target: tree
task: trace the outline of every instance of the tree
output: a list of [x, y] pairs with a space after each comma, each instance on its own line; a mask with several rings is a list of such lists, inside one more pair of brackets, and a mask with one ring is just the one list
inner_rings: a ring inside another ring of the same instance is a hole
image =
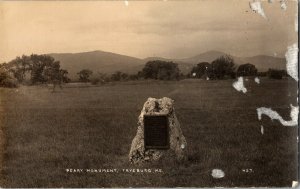
[[43, 75], [44, 75], [48, 83], [52, 83], [53, 85], [53, 93], [55, 90], [56, 86], [59, 86], [62, 90], [62, 83], [67, 83], [71, 80], [67, 77], [68, 72], [67, 70], [61, 69], [60, 70], [60, 66], [59, 62], [52, 62], [54, 63], [50, 66], [47, 66], [44, 71]]
[[31, 72], [31, 78], [32, 84], [39, 83], [47, 83], [45, 82], [51, 81], [51, 76], [50, 78], [48, 73], [47, 75], [48, 70], [54, 70], [51, 72], [59, 72], [60, 64], [59, 62], [54, 60], [54, 58], [48, 55], [39, 55], [33, 54], [30, 56]]
[[102, 84], [104, 84], [110, 81], [110, 79], [107, 75], [107, 74], [102, 73], [98, 72], [98, 75], [94, 78], [92, 79], [91, 83], [95, 85], [99, 83]]
[[31, 69], [30, 58], [31, 57], [23, 55], [22, 57], [18, 57], [15, 59], [9, 62], [9, 70], [14, 76], [18, 81], [20, 83], [22, 83], [24, 81], [26, 73], [29, 72], [30, 72]]
[[91, 70], [87, 69], [84, 69], [77, 73], [79, 76], [79, 81], [84, 82], [88, 82], [91, 80], [89, 79], [90, 77], [93, 73]]
[[256, 76], [257, 74], [257, 70], [255, 66], [249, 63], [245, 64], [243, 64], [238, 67], [237, 72], [237, 76]]
[[65, 83], [67, 83], [71, 81], [69, 77], [68, 76], [68, 71], [64, 69], [60, 69], [60, 73], [61, 81]]
[[205, 75], [207, 75], [208, 68], [209, 70], [211, 66], [208, 62], [201, 62], [203, 63], [198, 63], [197, 65], [192, 68], [191, 72], [190, 76], [191, 74], [191, 77], [196, 78], [201, 78]]
[[1, 66], [0, 64], [0, 87], [4, 87], [11, 88], [17, 87], [17, 82], [10, 76], [9, 71], [5, 68], [6, 64], [2, 64]]
[[107, 74], [98, 72], [98, 75], [102, 83], [106, 83], [110, 81], [110, 78]]
[[273, 69], [269, 69], [267, 73], [268, 77], [272, 79], [282, 79], [284, 75], [285, 76], [286, 75], [286, 71], [284, 70]]
[[212, 79], [224, 79], [226, 75], [232, 78], [235, 78], [235, 66], [233, 58], [229, 55], [225, 55], [218, 58], [211, 63], [211, 67], [208, 71], [209, 78]]
[[60, 71], [60, 66], [59, 62], [55, 61], [57, 62], [52, 62], [48, 65], [44, 65], [43, 72], [42, 70], [41, 77], [43, 77], [43, 79], [47, 81], [62, 80]]
[[31, 84], [43, 83], [66, 82], [70, 80], [67, 76], [68, 73], [67, 70], [60, 69], [60, 62], [55, 60], [54, 58], [48, 55], [41, 55], [33, 54], [29, 56], [23, 55], [22, 57], [18, 57], [7, 64], [6, 63], [6, 67], [13, 76], [17, 79], [19, 83], [22, 83], [25, 79], [26, 74], [30, 74], [30, 78]]
[[142, 71], [142, 74], [145, 79], [149, 79], [168, 80], [172, 80], [179, 79], [180, 73], [178, 66], [176, 63], [163, 61], [157, 60], [153, 61], [150, 61], [146, 63]]
[[262, 77], [266, 77], [268, 74], [268, 72], [266, 71], [264, 72], [259, 72], [258, 71], [257, 76]]
[[111, 80], [114, 81], [125, 81], [129, 79], [129, 75], [127, 73], [119, 72], [121, 71], [117, 71], [111, 75]]
[[123, 81], [127, 81], [129, 79], [129, 75], [126, 73], [121, 73], [121, 80]]
[[143, 71], [138, 71], [137, 76], [138, 79], [144, 79], [144, 75]]
[[114, 81], [121, 81], [122, 77], [122, 72], [118, 71], [117, 71], [111, 75], [111, 80]]
[[129, 80], [138, 80], [139, 79], [139, 75], [137, 74], [130, 74], [128, 77]]

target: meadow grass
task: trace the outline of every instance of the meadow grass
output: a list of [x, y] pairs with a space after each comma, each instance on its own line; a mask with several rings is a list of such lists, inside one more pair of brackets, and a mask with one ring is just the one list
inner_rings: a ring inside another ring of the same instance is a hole
[[[233, 80], [215, 81], [192, 80], [174, 81], [146, 81], [113, 83], [101, 86], [86, 86], [66, 85], [63, 90], [52, 93], [47, 87], [33, 86], [24, 86], [17, 89], [0, 89], [1, 105], [1, 130], [5, 136], [1, 138], [2, 154], [1, 158], [2, 168], [0, 183], [1, 187], [182, 187], [204, 187], [225, 186], [229, 187], [266, 186], [291, 186], [293, 180], [297, 180], [297, 127], [284, 127], [280, 123], [265, 116], [260, 122], [257, 117], [256, 108], [261, 107], [269, 107], [277, 111], [284, 119], [289, 120], [290, 104], [297, 105], [297, 83], [290, 79], [280, 80], [262, 79], [260, 84], [256, 84], [250, 77], [245, 83], [248, 90], [246, 94], [236, 91], [232, 86]], [[133, 165], [128, 162], [128, 155], [132, 140], [136, 133], [138, 116], [147, 97], [169, 97], [175, 100], [175, 110], [188, 144], [187, 149], [188, 160], [184, 162], [178, 162], [165, 158], [157, 162], [148, 163], [141, 165]], [[120, 169], [133, 168], [162, 168], [163, 173], [77, 173], [66, 173], [67, 168], [85, 169], [92, 168], [116, 168]], [[225, 177], [221, 179], [214, 179], [210, 174], [214, 168], [222, 169], [225, 173]], [[261, 124], [264, 128], [264, 135], [260, 133]]]

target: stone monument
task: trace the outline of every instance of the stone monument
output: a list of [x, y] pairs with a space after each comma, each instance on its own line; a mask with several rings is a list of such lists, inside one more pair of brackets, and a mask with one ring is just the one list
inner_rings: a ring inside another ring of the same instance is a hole
[[182, 160], [186, 159], [186, 151], [187, 143], [181, 129], [177, 118], [175, 114], [174, 105], [174, 100], [164, 97], [160, 99], [148, 98], [144, 105], [140, 115], [138, 119], [138, 126], [136, 135], [133, 140], [131, 146], [129, 157], [130, 162], [135, 163], [157, 160], [164, 156], [167, 156], [167, 158], [175, 158], [178, 160]]

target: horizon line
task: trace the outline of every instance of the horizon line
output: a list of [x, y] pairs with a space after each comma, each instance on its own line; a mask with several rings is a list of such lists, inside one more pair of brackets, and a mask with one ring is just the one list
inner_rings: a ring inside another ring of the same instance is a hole
[[205, 51], [195, 55], [187, 57], [178, 58], [174, 58], [159, 56], [149, 56], [142, 58], [141, 58], [134, 56], [118, 53], [109, 51], [99, 50], [91, 50], [89, 51], [70, 52], [60, 52], [42, 53], [29, 53], [29, 55], [24, 54], [17, 56], [14, 58], [6, 62], [6, 61], [0, 63], [1, 64], [9, 62], [14, 59], [18, 57], [20, 57], [24, 55], [27, 56], [29, 56], [33, 54], [42, 55], [61, 54], [78, 54], [83, 53], [100, 52], [109, 53], [118, 55], [125, 56], [142, 60], [144, 60], [148, 58], [158, 58], [174, 60], [182, 60], [195, 57], [209, 52], [215, 52], [220, 53], [227, 54], [233, 57], [238, 58], [250, 58], [260, 56], [266, 56], [276, 58], [281, 58], [285, 59], [285, 57], [283, 56], [276, 56], [272, 55], [260, 54], [249, 56], [236, 56], [229, 53], [217, 50], [211, 50]]

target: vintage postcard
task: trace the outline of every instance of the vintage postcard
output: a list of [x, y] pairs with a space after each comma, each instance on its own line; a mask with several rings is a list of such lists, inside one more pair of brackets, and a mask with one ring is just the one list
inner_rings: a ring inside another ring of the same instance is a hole
[[298, 166], [298, 32], [298, 1], [286, 0], [260, 0], [135, 1], [0, 1], [0, 188], [74, 188], [185, 187], [297, 187], [299, 179]]

